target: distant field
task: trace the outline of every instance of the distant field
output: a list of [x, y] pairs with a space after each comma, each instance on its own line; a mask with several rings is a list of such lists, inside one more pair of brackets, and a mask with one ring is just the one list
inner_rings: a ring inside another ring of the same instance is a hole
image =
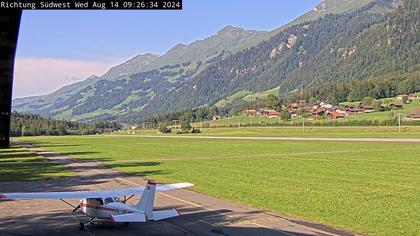
[[19, 147], [15, 147], [10, 149], [0, 149], [0, 181], [17, 181], [40, 180], [71, 176], [74, 174], [68, 170], [57, 164], [50, 163], [43, 158], [31, 152], [24, 148]]
[[[379, 112], [365, 113], [354, 115], [349, 116], [345, 119], [337, 120], [327, 120], [322, 117], [318, 117], [317, 119], [306, 119], [307, 122], [323, 123], [330, 122], [335, 122], [339, 124], [343, 122], [354, 120], [375, 120], [379, 121], [388, 120], [393, 117], [393, 113], [397, 114], [400, 113], [408, 116], [412, 113], [414, 109], [420, 109], [420, 101], [416, 100], [409, 104], [405, 104], [403, 109], [392, 111]], [[297, 123], [301, 123], [301, 118], [295, 118], [291, 121], [285, 122], [281, 121], [280, 118], [254, 117], [248, 117], [240, 115], [235, 117], [227, 117], [220, 120], [196, 123], [198, 127], [204, 123], [208, 123], [211, 127], [224, 126], [237, 126], [241, 125], [243, 126], [252, 124], [253, 125], [271, 125], [281, 123], [289, 125], [296, 125]], [[355, 105], [360, 102], [349, 102], [341, 104], [351, 104]]]
[[416, 137], [420, 138], [420, 127], [403, 127], [401, 133], [398, 132], [398, 127], [305, 127], [305, 130], [301, 127], [242, 127], [240, 128], [213, 128], [203, 129], [200, 135], [219, 136], [239, 136], [284, 137], [330, 137], [334, 138], [345, 137], [378, 137], [382, 138], [391, 137]]
[[259, 92], [252, 92], [244, 90], [239, 91], [232, 95], [215, 103], [216, 107], [223, 107], [231, 103], [236, 99], [240, 98], [245, 101], [249, 102], [254, 101], [258, 98], [261, 99], [265, 99], [268, 95], [272, 94], [277, 96], [279, 92], [280, 88], [280, 86], [271, 89]]
[[[383, 138], [392, 137], [411, 138], [416, 137], [420, 138], [420, 126], [401, 127], [401, 133], [398, 132], [398, 127], [380, 126], [377, 127], [365, 126], [363, 127], [305, 127], [304, 131], [301, 127], [251, 127], [229, 128], [201, 128], [202, 133], [198, 134], [189, 134], [187, 135], [200, 136], [227, 136], [250, 137], [329, 137], [333, 138], [348, 137], [374, 137]], [[170, 134], [162, 134], [157, 131], [159, 130], [137, 130], [135, 131], [121, 131], [115, 134], [156, 135], [171, 135], [169, 136], [176, 135], [176, 129]]]
[[[387, 111], [383, 112], [379, 112], [367, 113], [360, 114], [353, 116], [349, 116], [348, 119], [355, 119], [378, 120], [382, 120], [391, 119], [389, 118], [393, 116], [394, 111]], [[407, 104], [404, 104], [404, 108], [399, 110], [395, 110], [396, 114], [400, 113], [408, 116], [412, 113], [414, 109], [420, 109], [420, 101], [416, 100], [411, 103]]]
[[44, 147], [49, 150], [65, 153], [73, 153], [72, 157], [98, 160], [117, 169], [166, 182], [188, 181], [195, 184], [194, 190], [215, 196], [321, 223], [342, 227], [353, 231], [375, 235], [420, 235], [420, 228], [418, 224], [420, 208], [419, 180], [420, 176], [420, 144], [416, 143], [313, 142], [242, 140], [164, 139], [114, 136], [69, 136], [67, 137], [36, 137], [18, 139]]

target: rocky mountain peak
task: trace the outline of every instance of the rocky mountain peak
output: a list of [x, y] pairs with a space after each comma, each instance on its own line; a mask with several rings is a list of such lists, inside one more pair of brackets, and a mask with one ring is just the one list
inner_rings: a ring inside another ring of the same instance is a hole
[[239, 27], [235, 27], [230, 25], [223, 28], [219, 31], [216, 33], [219, 35], [228, 37], [233, 35], [236, 34], [246, 32], [248, 31], [243, 28]]
[[327, 0], [321, 0], [321, 1], [314, 9], [314, 11], [325, 12], [327, 7]]
[[93, 80], [98, 78], [98, 76], [94, 75], [92, 75], [86, 78], [88, 79], [85, 80]]

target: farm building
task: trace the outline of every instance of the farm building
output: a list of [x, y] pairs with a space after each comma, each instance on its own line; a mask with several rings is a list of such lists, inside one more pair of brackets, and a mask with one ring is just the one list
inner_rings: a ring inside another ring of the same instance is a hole
[[414, 120], [420, 120], [420, 109], [415, 109], [411, 114], [411, 118]]
[[420, 96], [416, 95], [418, 94], [412, 93], [414, 94], [409, 94], [408, 96], [408, 100], [411, 101], [420, 99]]
[[404, 95], [399, 95], [396, 97], [396, 101], [400, 101], [400, 102], [404, 100], [405, 99], [409, 100], [408, 99], [408, 96], [403, 94]]
[[267, 110], [262, 111], [262, 114], [267, 117], [271, 118], [278, 117], [278, 113], [279, 114], [276, 110], [269, 109], [265, 109]]
[[222, 118], [221, 115], [213, 115], [212, 118], [212, 120], [220, 120]]
[[344, 119], [345, 117], [346, 116], [342, 113], [338, 112], [331, 112], [327, 114], [329, 115], [328, 116], [332, 119]]
[[256, 113], [256, 110], [250, 109], [252, 110], [244, 110], [243, 113], [245, 116], [251, 116], [251, 117], [256, 115], [257, 111]]

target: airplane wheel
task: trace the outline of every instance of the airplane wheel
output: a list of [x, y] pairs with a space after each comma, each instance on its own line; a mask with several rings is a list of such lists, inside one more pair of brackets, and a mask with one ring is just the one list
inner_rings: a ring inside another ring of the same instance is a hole
[[85, 226], [83, 222], [80, 222], [79, 224], [79, 228], [82, 232], [85, 228]]
[[125, 227], [126, 226], [129, 226], [129, 222], [124, 222]]

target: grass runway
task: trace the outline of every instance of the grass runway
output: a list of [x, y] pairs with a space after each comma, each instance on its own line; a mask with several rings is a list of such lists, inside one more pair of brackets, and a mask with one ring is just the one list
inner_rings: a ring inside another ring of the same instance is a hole
[[106, 136], [70, 136], [68, 137], [36, 137], [19, 139], [45, 148], [49, 150], [71, 155], [76, 158], [100, 160], [106, 165], [120, 170], [165, 182], [189, 181], [195, 184], [194, 190], [222, 198], [281, 213], [358, 232], [376, 235], [420, 235], [420, 228], [418, 222], [420, 215], [420, 144], [414, 143], [316, 142], [257, 140], [222, 140], [153, 138]]
[[15, 146], [9, 149], [0, 149], [0, 188], [1, 186], [1, 181], [17, 181], [38, 180], [53, 179], [55, 178], [72, 176], [75, 175], [70, 171], [57, 164], [51, 163], [36, 154], [31, 152], [24, 148]]

